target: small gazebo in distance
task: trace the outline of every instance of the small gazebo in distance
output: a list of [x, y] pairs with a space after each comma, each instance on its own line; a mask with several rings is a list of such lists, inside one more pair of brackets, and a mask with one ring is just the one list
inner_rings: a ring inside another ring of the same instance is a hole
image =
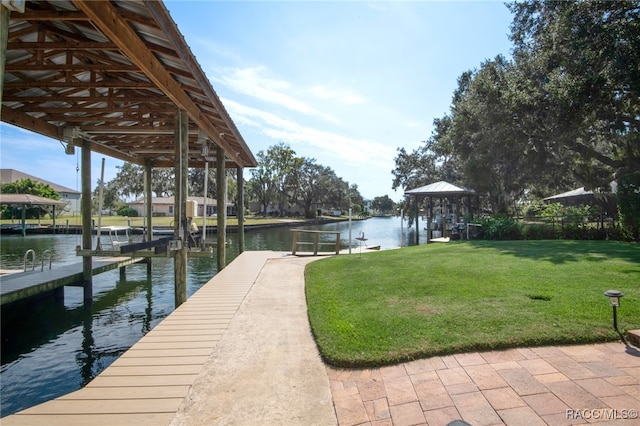
[[609, 218], [613, 220], [617, 220], [618, 213], [616, 196], [617, 190], [617, 182], [613, 181], [610, 185], [610, 192], [589, 190], [583, 187], [544, 198], [543, 200], [545, 204], [558, 203], [564, 206], [578, 206], [580, 205], [595, 206], [600, 209], [599, 218], [600, 226], [603, 226], [603, 222], [605, 218]]
[[[476, 195], [475, 191], [459, 187], [444, 181], [440, 181], [425, 186], [405, 191], [405, 195], [415, 197], [416, 217], [419, 217], [419, 206], [422, 199], [427, 199], [427, 239], [451, 236], [453, 230], [457, 223], [462, 222], [461, 218], [466, 214], [473, 214], [475, 210], [474, 205], [477, 206]], [[416, 227], [416, 245], [418, 242], [418, 227]], [[431, 229], [431, 235], [428, 234]]]
[[0, 205], [14, 206], [21, 209], [21, 225], [20, 229], [23, 236], [26, 236], [26, 211], [27, 207], [42, 206], [52, 206], [53, 229], [55, 229], [56, 206], [63, 209], [67, 204], [66, 202], [29, 194], [20, 194], [4, 193], [0, 195]]

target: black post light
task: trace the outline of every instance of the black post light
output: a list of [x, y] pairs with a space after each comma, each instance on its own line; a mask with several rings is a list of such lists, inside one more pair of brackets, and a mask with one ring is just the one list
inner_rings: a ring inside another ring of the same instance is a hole
[[623, 293], [617, 290], [608, 290], [603, 294], [609, 298], [609, 301], [613, 309], [613, 324], [614, 328], [618, 333], [617, 320], [617, 309], [620, 305], [620, 300], [624, 295]]

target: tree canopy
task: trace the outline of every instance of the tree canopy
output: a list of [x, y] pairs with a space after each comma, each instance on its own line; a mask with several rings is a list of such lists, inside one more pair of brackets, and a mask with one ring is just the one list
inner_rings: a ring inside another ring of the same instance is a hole
[[59, 193], [53, 189], [50, 185], [37, 181], [33, 181], [30, 179], [26, 178], [24, 179], [20, 179], [14, 182], [0, 184], [0, 193], [15, 194], [27, 194], [34, 195], [55, 200], [59, 200], [60, 198]]
[[[324, 205], [330, 208], [346, 210], [354, 205], [362, 206], [363, 200], [355, 184], [351, 186], [337, 175], [331, 168], [317, 164], [315, 159], [299, 157], [291, 147], [284, 143], [279, 143], [257, 154], [258, 166], [251, 170], [252, 177], [249, 182], [249, 186], [253, 199], [261, 205], [261, 212], [266, 213], [271, 205], [281, 215], [296, 213], [303, 213], [307, 218], [315, 217], [316, 209]], [[301, 207], [303, 212], [297, 211]]]
[[394, 171], [394, 188], [410, 189], [440, 179], [475, 189], [493, 212], [507, 213], [513, 211], [516, 202], [527, 196], [543, 197], [581, 185], [594, 190], [608, 189], [611, 181], [618, 180], [640, 169], [640, 1], [565, 1], [529, 0], [508, 5], [514, 16], [510, 36], [513, 43], [513, 59], [497, 56], [460, 75], [448, 114], [434, 121], [434, 131], [421, 147], [410, 153], [399, 148]]

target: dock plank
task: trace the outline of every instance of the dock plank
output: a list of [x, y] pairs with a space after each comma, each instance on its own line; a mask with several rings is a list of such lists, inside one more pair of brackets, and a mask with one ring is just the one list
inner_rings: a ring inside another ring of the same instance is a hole
[[[3, 418], [1, 423], [19, 426], [50, 426], [54, 425], [75, 426], [115, 426], [120, 425], [125, 426], [134, 425], [139, 426], [151, 425], [155, 426], [160, 425], [168, 425], [176, 413], [165, 412], [167, 413], [139, 413], [117, 414], [78, 414], [72, 413], [53, 415], [44, 415], [38, 414], [32, 415], [24, 414]], [[11, 419], [9, 423], [6, 419]]]
[[186, 357], [195, 355], [196, 356], [207, 356], [213, 351], [208, 348], [178, 348], [159, 350], [161, 349], [155, 349], [144, 350], [133, 347], [127, 351], [126, 355], [130, 357], [146, 358], [159, 357]]
[[182, 398], [189, 388], [189, 386], [183, 385], [177, 385], [175, 386], [165, 386], [160, 389], [156, 386], [150, 387], [141, 386], [100, 388], [96, 387], [92, 388], [85, 388], [80, 391], [72, 392], [57, 399], [61, 400], [81, 400], [85, 399], [94, 400], [116, 400], [142, 398], [142, 399], [159, 398]]
[[209, 356], [186, 356], [184, 357], [156, 357], [149, 359], [134, 357], [119, 357], [111, 366], [126, 366], [147, 365], [164, 366], [197, 365], [201, 365], [205, 363]]
[[25, 414], [29, 415], [40, 414], [53, 415], [64, 414], [72, 412], [76, 414], [118, 414], [161, 413], [170, 413], [175, 412], [181, 403], [183, 398], [179, 397], [173, 398], [123, 399], [117, 400], [117, 404], [104, 404], [103, 399], [79, 399], [75, 400], [61, 399], [57, 399], [47, 404], [41, 404], [26, 410]]
[[113, 366], [103, 372], [102, 376], [106, 377], [113, 376], [132, 376], [136, 375], [141, 376], [180, 375], [198, 374], [202, 366], [198, 364], [187, 364], [185, 365], [172, 365], [169, 370], [166, 366], [148, 365], [128, 366], [116, 365], [118, 366]]
[[22, 425], [140, 425], [168, 425], [206, 362], [257, 279], [268, 258], [281, 257], [281, 253], [265, 252], [244, 252], [208, 282], [175, 311], [162, 321], [137, 343], [82, 389], [1, 419], [3, 426]]

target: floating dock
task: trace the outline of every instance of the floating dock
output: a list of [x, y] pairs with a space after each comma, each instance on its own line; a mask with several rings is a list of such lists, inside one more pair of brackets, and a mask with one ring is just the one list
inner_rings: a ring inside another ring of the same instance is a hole
[[[64, 286], [75, 285], [81, 285], [83, 278], [83, 264], [81, 262], [48, 270], [19, 272], [2, 275], [0, 279], [0, 305], [2, 305], [24, 299], [55, 290]], [[110, 270], [145, 261], [144, 257], [129, 257], [122, 256], [118, 257], [92, 258], [92, 274], [96, 275]]]

